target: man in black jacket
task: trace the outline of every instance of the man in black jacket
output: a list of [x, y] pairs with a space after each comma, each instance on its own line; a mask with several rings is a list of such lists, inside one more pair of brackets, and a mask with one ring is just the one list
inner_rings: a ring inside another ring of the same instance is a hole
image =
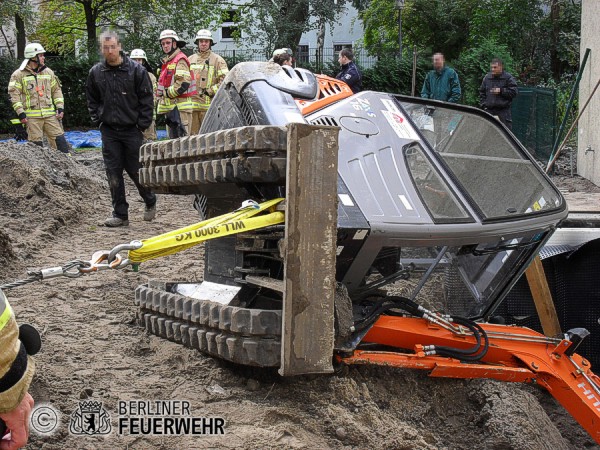
[[100, 45], [105, 61], [97, 64], [90, 70], [86, 85], [86, 92], [88, 108], [93, 124], [99, 126], [102, 134], [103, 157], [111, 193], [113, 209], [112, 217], [105, 220], [104, 225], [110, 227], [127, 226], [129, 222], [128, 217], [128, 204], [126, 200], [123, 172], [124, 169], [136, 186], [145, 203], [144, 220], [149, 221], [154, 219], [156, 212], [156, 195], [141, 185], [139, 179], [139, 150], [143, 140], [143, 133], [152, 123], [154, 98], [151, 83], [144, 68], [131, 60], [123, 54], [119, 36], [111, 31], [104, 31], [100, 37]]
[[511, 103], [518, 93], [517, 83], [514, 77], [509, 73], [503, 70], [503, 63], [499, 58], [494, 58], [491, 62], [491, 72], [485, 76], [479, 89], [480, 99], [480, 106], [485, 110], [491, 114], [498, 117], [499, 119], [507, 128], [512, 129]]
[[336, 78], [345, 82], [350, 88], [354, 94], [362, 90], [362, 77], [360, 72], [353, 60], [354, 56], [352, 50], [348, 48], [345, 48], [340, 51], [338, 61], [341, 66], [341, 72], [337, 74]]

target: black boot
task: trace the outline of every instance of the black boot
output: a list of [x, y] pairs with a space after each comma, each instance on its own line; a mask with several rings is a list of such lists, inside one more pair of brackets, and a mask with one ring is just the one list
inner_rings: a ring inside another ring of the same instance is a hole
[[71, 150], [70, 146], [65, 137], [64, 134], [63, 135], [57, 136], [55, 139], [57, 147], [57, 149], [63, 153], [67, 154], [71, 154]]

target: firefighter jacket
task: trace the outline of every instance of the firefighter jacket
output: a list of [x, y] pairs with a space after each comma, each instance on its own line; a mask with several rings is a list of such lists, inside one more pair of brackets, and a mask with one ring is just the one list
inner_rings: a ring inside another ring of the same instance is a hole
[[197, 52], [189, 57], [190, 66], [195, 76], [197, 92], [192, 98], [194, 110], [208, 110], [212, 98], [215, 95], [228, 72], [227, 64], [223, 58], [209, 50], [204, 52]]
[[0, 290], [0, 413], [6, 413], [11, 411], [18, 406], [26, 394], [32, 379], [34, 373], [35, 365], [33, 359], [27, 355], [25, 348], [19, 339], [19, 330], [12, 310], [4, 294]]
[[180, 49], [176, 49], [172, 54], [164, 58], [158, 82], [158, 91], [160, 92], [157, 110], [158, 114], [164, 114], [172, 110], [177, 106], [178, 109], [184, 111], [192, 111], [192, 96], [196, 94], [196, 85], [193, 71], [190, 70], [190, 64], [188, 58]]
[[43, 118], [52, 116], [56, 114], [56, 109], [64, 109], [64, 99], [59, 80], [51, 69], [43, 65], [39, 71], [35, 71], [27, 65], [24, 69], [17, 69], [11, 76], [8, 87], [8, 93], [13, 107], [17, 115], [25, 113], [28, 118]]
[[113, 128], [126, 128], [135, 126], [141, 130], [146, 130], [152, 122], [154, 99], [150, 80], [145, 68], [123, 55], [123, 60], [119, 66], [111, 66], [104, 62], [98, 63], [92, 67], [87, 78], [86, 89], [87, 105], [93, 125], [105, 124]]
[[158, 101], [158, 97], [156, 97], [157, 87], [158, 87], [157, 80], [155, 75], [149, 71], [148, 70], [148, 74], [152, 87], [152, 88], [154, 95], [154, 101], [153, 116], [153, 120], [156, 120], [156, 108]]

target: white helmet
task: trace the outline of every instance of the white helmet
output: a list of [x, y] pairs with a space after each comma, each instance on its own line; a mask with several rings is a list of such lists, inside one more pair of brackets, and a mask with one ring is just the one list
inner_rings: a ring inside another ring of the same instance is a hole
[[131, 51], [130, 58], [133, 59], [142, 59], [146, 61], [147, 61], [147, 59], [145, 51], [142, 49], [134, 49]]
[[274, 50], [273, 55], [273, 57], [287, 53], [288, 54], [293, 57], [293, 53], [291, 49], [289, 48], [282, 48]]
[[187, 42], [180, 40], [179, 39], [177, 33], [172, 30], [169, 29], [161, 31], [159, 38], [159, 42], [165, 39], [169, 38], [174, 39], [177, 43], [179, 48], [185, 47], [186, 43]]
[[38, 55], [38, 54], [45, 53], [45, 50], [40, 43], [31, 43], [26, 46], [24, 50], [24, 54], [25, 58], [30, 59], [31, 59]]
[[194, 43], [197, 44], [200, 39], [204, 39], [209, 40], [211, 41], [211, 45], [215, 44], [214, 38], [213, 40], [212, 33], [207, 29], [200, 29], [196, 34]]

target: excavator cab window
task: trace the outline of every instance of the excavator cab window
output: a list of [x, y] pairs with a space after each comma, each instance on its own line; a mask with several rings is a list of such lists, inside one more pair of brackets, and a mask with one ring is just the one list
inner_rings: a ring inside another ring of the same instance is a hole
[[430, 162], [424, 152], [421, 146], [417, 141], [406, 146], [404, 150], [406, 163], [416, 188], [421, 198], [433, 220], [439, 223], [448, 222], [457, 222], [472, 221], [472, 218], [462, 205], [456, 196]]
[[480, 214], [483, 220], [505, 219], [518, 216], [554, 211], [562, 207], [562, 200], [560, 194], [534, 165], [535, 164], [516, 143], [514, 139], [503, 129], [501, 124], [479, 114], [437, 105], [401, 102], [402, 106], [434, 152], [453, 175]]

